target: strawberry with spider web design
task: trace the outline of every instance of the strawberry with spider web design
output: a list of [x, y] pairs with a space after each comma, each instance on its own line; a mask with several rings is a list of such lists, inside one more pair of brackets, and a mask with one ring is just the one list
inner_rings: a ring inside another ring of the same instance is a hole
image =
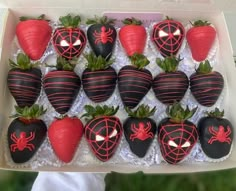
[[173, 20], [167, 17], [167, 19], [154, 25], [152, 33], [152, 40], [156, 47], [163, 57], [171, 56], [172, 55], [176, 55], [181, 47], [185, 34], [185, 30], [183, 26], [180, 22]]
[[162, 120], [158, 126], [158, 139], [160, 146], [161, 153], [165, 161], [171, 164], [176, 164], [184, 159], [191, 151], [193, 147], [196, 143], [198, 138], [198, 134], [196, 126], [191, 122], [187, 120], [187, 119], [192, 117], [195, 112], [196, 112], [197, 108], [192, 109], [194, 110], [189, 110], [188, 106], [184, 111], [179, 102], [178, 104], [177, 102], [171, 107], [172, 106], [167, 107], [167, 113], [169, 117]]
[[66, 16], [58, 18], [63, 26], [64, 27], [57, 28], [54, 33], [52, 39], [52, 43], [56, 52], [61, 56], [69, 60], [73, 59], [73, 57], [79, 57], [85, 47], [87, 41], [86, 36], [83, 30], [81, 30], [78, 26], [80, 21], [80, 17], [78, 16], [74, 16], [74, 17], [69, 14]]
[[109, 107], [105, 105], [103, 106], [99, 106], [93, 107], [89, 105], [86, 105], [85, 107], [86, 113], [81, 117], [87, 117], [88, 122], [85, 127], [85, 137], [92, 151], [96, 157], [100, 160], [104, 162], [108, 161], [114, 154], [120, 142], [123, 131], [122, 125], [118, 117], [112, 116], [118, 111], [119, 107], [113, 108], [115, 107]]

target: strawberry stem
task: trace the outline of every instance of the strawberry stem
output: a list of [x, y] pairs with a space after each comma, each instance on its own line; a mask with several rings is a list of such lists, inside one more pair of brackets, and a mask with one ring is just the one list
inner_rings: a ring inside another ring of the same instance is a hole
[[174, 72], [177, 70], [178, 66], [180, 61], [182, 61], [182, 59], [180, 59], [180, 55], [177, 59], [175, 56], [169, 56], [171, 57], [167, 57], [163, 60], [162, 60], [159, 58], [156, 59], [156, 62], [159, 67], [165, 72], [167, 73]]
[[86, 22], [86, 24], [91, 25], [95, 24], [110, 25], [114, 25], [114, 23], [116, 20], [117, 19], [113, 19], [106, 17], [108, 16], [101, 16], [103, 17], [94, 16], [96, 17], [92, 19], [88, 19]]
[[137, 67], [138, 69], [142, 69], [150, 63], [150, 62], [147, 58], [147, 57], [142, 54], [136, 53], [133, 54], [133, 55], [129, 57], [131, 61], [131, 64]]
[[108, 107], [107, 105], [102, 106], [98, 105], [95, 107], [94, 107], [90, 105], [85, 105], [84, 110], [85, 108], [86, 113], [81, 116], [81, 118], [83, 117], [87, 117], [84, 119], [89, 120], [91, 120], [97, 117], [104, 116], [112, 116], [116, 114], [119, 108], [119, 107], [118, 105], [115, 109], [112, 105], [112, 107]]
[[147, 118], [153, 115], [154, 115], [155, 111], [156, 111], [156, 107], [153, 107], [151, 110], [150, 107], [147, 105], [145, 105], [143, 104], [139, 106], [136, 110], [132, 111], [130, 108], [126, 107], [125, 108], [126, 111], [130, 117], [139, 118]]
[[186, 109], [183, 108], [179, 102], [177, 102], [172, 105], [173, 106], [168, 106], [166, 110], [166, 112], [168, 116], [169, 118], [170, 116], [171, 121], [175, 123], [181, 123], [190, 118], [193, 116], [197, 109], [197, 107], [191, 110], [190, 110], [187, 105]]
[[135, 19], [137, 18], [131, 17], [133, 18], [127, 18], [122, 21], [124, 23], [122, 24], [129, 25], [142, 25], [142, 24], [141, 20]]
[[15, 62], [10, 59], [9, 58], [9, 63], [11, 68], [18, 68], [24, 70], [29, 70], [33, 68], [33, 67], [37, 67], [40, 63], [40, 62], [33, 63], [31, 62], [29, 57], [26, 54], [20, 53], [17, 56], [17, 62]]
[[81, 19], [79, 15], [73, 16], [70, 14], [68, 14], [68, 15], [60, 17], [59, 20], [64, 27], [67, 28], [74, 28], [78, 27], [78, 26], [81, 21]]
[[190, 21], [189, 21], [193, 27], [207, 26], [208, 26], [212, 23], [207, 22], [209, 21], [198, 20], [196, 21], [193, 22], [193, 23]]
[[76, 65], [77, 61], [78, 60], [73, 59], [75, 60], [70, 60], [70, 61], [61, 56], [58, 56], [57, 58], [57, 62], [56, 66], [52, 65], [44, 64], [48, 67], [56, 68], [57, 70], [72, 71], [73, 71]]
[[21, 21], [34, 20], [43, 20], [50, 21], [45, 19], [45, 14], [43, 14], [38, 17], [31, 17], [23, 16], [19, 17], [20, 22]]
[[198, 74], [206, 74], [211, 73], [213, 68], [211, 66], [209, 61], [207, 59], [205, 62], [201, 62], [199, 65], [199, 66], [196, 71]]
[[38, 119], [40, 116], [46, 113], [46, 109], [42, 108], [44, 107], [36, 104], [35, 104], [30, 107], [26, 106], [22, 108], [18, 106], [15, 106], [16, 113], [13, 115], [9, 117], [14, 118], [22, 118], [26, 120]]
[[224, 117], [224, 110], [220, 111], [219, 108], [216, 107], [214, 111], [207, 112], [207, 114], [209, 117], [222, 118]]
[[84, 56], [86, 59], [88, 63], [87, 64], [87, 68], [91, 70], [91, 71], [104, 70], [106, 69], [113, 64], [114, 60], [115, 59], [108, 60], [105, 58], [103, 58], [100, 54], [98, 57], [92, 52], [88, 54], [84, 54]]

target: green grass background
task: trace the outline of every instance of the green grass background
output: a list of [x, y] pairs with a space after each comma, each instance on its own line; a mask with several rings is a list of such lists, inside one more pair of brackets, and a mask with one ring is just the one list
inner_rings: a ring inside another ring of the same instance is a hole
[[[166, 175], [162, 174], [154, 175], [152, 174], [150, 175], [140, 172], [132, 174], [121, 174], [113, 172], [108, 174], [105, 178], [106, 186], [106, 191], [236, 191], [236, 169], [229, 170], [201, 173], [181, 174], [176, 174]], [[31, 190], [31, 186], [38, 173], [26, 172], [0, 171], [0, 191], [27, 191]]]

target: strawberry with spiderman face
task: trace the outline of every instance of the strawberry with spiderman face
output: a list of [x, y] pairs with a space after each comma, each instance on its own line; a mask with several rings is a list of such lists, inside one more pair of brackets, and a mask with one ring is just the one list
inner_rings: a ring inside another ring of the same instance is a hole
[[181, 161], [189, 154], [196, 143], [198, 138], [198, 134], [196, 126], [191, 121], [187, 120], [193, 116], [197, 109], [189, 110], [189, 108], [184, 109], [180, 104], [177, 102], [171, 106], [167, 106], [167, 113], [168, 117], [163, 119], [158, 126], [158, 139], [160, 146], [161, 153], [165, 161], [171, 164], [176, 164]]
[[93, 107], [89, 105], [86, 105], [85, 108], [86, 113], [82, 117], [86, 117], [87, 123], [85, 126], [85, 137], [90, 146], [92, 151], [98, 159], [104, 162], [108, 161], [114, 154], [120, 142], [122, 136], [123, 130], [122, 125], [118, 117], [112, 116], [118, 111], [119, 107], [113, 108], [115, 107], [101, 106], [97, 105], [96, 107]]
[[90, 25], [87, 31], [87, 35], [88, 41], [92, 49], [96, 56], [100, 56], [106, 59], [107, 60], [109, 60], [112, 54], [113, 49], [116, 41], [117, 34], [116, 30], [113, 25], [115, 20], [114, 19], [110, 19], [105, 16], [104, 16], [100, 18], [96, 17], [93, 19], [88, 19], [86, 23]]
[[19, 43], [24, 52], [28, 55], [31, 60], [38, 60], [41, 58], [47, 47], [51, 37], [52, 29], [50, 25], [49, 24], [48, 20], [45, 20], [45, 15], [42, 15], [37, 18], [25, 17], [20, 17], [20, 22], [17, 24], [16, 29], [16, 35]]
[[53, 34], [52, 41], [54, 48], [59, 55], [69, 60], [70, 60], [74, 57], [79, 57], [85, 47], [87, 39], [85, 34], [83, 30], [81, 30], [78, 26], [80, 21], [80, 17], [78, 16], [74, 16], [74, 17], [69, 14], [66, 16], [58, 18], [63, 26], [64, 27], [61, 27], [57, 28]]
[[158, 23], [155, 25], [154, 25], [152, 33], [152, 40], [156, 47], [163, 57], [174, 56], [177, 54], [182, 45], [185, 34], [185, 30], [183, 26], [180, 22], [174, 20], [167, 17], [167, 19]]

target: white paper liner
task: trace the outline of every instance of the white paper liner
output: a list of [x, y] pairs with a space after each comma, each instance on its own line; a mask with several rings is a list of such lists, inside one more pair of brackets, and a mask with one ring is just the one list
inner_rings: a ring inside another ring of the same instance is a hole
[[[35, 169], [45, 166], [62, 167], [60, 166], [71, 165], [85, 166], [94, 165], [113, 165], [120, 164], [128, 166], [150, 166], [159, 164], [165, 162], [161, 154], [159, 145], [156, 135], [145, 157], [141, 158], [132, 153], [124, 136], [122, 136], [121, 141], [114, 156], [108, 162], [101, 162], [95, 157], [89, 147], [89, 146], [84, 137], [82, 138], [77, 150], [72, 161], [67, 164], [64, 163], [59, 160], [54, 153], [48, 139], [46, 139], [32, 159], [23, 164], [15, 164], [10, 157], [7, 140], [7, 135], [5, 135], [5, 159], [7, 164], [11, 167], [18, 168], [28, 167]], [[215, 105], [211, 107], [205, 107], [198, 104], [188, 89], [182, 101], [183, 105], [187, 105], [191, 108], [198, 106], [198, 110], [197, 111], [190, 121], [196, 124], [200, 118], [204, 116], [204, 111], [209, 111], [217, 107], [222, 108], [225, 94], [227, 91], [227, 83], [223, 67], [218, 59], [218, 55], [217, 55], [219, 48], [218, 38], [217, 37], [208, 59], [214, 68], [220, 68], [221, 73], [224, 77], [225, 81], [225, 85], [223, 91]], [[151, 71], [154, 78], [161, 70], [156, 63], [156, 57], [163, 58], [154, 46], [150, 39], [151, 29], [154, 24], [153, 24], [146, 28], [147, 34], [147, 43], [144, 50], [144, 54], [150, 60], [150, 64], [146, 68]], [[184, 39], [182, 47], [178, 53], [183, 60], [181, 62], [178, 69], [185, 72], [188, 77], [197, 69], [197, 64], [191, 57], [188, 46], [186, 44], [186, 39]], [[140, 103], [141, 104], [145, 103], [152, 107], [156, 106], [157, 110], [153, 117], [157, 124], [168, 115], [165, 114], [166, 106], [157, 100], [152, 89], [151, 89]], [[92, 101], [89, 100], [81, 87], [81, 89], [73, 105], [68, 113], [69, 116], [76, 116], [80, 117], [83, 113], [84, 105], [88, 104], [95, 105]], [[119, 42], [117, 34], [117, 39], [112, 56], [115, 60], [113, 67], [118, 72], [123, 66], [131, 64]], [[43, 89], [36, 103], [43, 105], [47, 109], [47, 113], [42, 118], [49, 127], [54, 118], [60, 116], [54, 109], [49, 102]], [[116, 116], [120, 117], [122, 124], [127, 117], [125, 110], [119, 95], [118, 88], [116, 88], [112, 96], [100, 105], [119, 106], [120, 108]], [[204, 162], [208, 161], [213, 162], [217, 162], [210, 160], [208, 160], [202, 151], [199, 142], [194, 147], [189, 155], [181, 162], [185, 163]], [[51, 42], [47, 48], [43, 56], [40, 60], [43, 64], [46, 63], [50, 65], [56, 64], [56, 58], [57, 56]], [[81, 55], [74, 71], [81, 77], [82, 73], [86, 66], [86, 59]], [[16, 39], [12, 45], [13, 59], [16, 59], [16, 55], [21, 51]], [[41, 68], [43, 76], [52, 69], [42, 65]], [[87, 54], [91, 50], [88, 42], [83, 52]], [[59, 26], [55, 21], [50, 24], [54, 29]], [[88, 26], [80, 26], [85, 32]], [[227, 159], [225, 158], [217, 161], [218, 162]], [[118, 27], [116, 32], [119, 32]], [[84, 124], [86, 123], [82, 120]]]

